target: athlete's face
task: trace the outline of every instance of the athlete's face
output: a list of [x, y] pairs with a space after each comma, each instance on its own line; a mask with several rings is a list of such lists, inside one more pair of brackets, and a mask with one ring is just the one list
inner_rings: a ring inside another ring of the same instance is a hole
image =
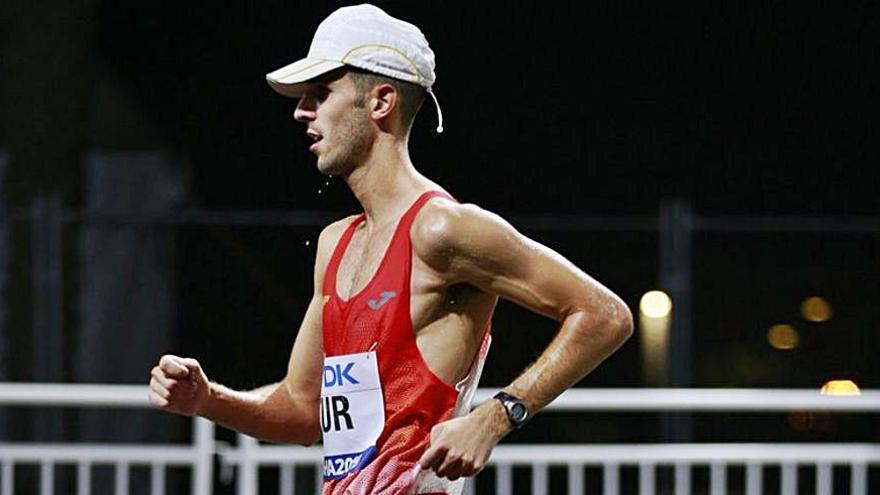
[[343, 71], [334, 71], [309, 83], [305, 92], [299, 101], [294, 114], [295, 120], [307, 124], [307, 134], [315, 141], [309, 148], [318, 158], [317, 167], [322, 173], [330, 175], [346, 175], [366, 157], [370, 147], [370, 123], [363, 100], [354, 83]]

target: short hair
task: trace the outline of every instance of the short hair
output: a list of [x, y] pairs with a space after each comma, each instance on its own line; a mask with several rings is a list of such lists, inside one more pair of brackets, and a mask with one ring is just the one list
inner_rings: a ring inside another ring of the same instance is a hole
[[[389, 84], [393, 86], [400, 96], [398, 102], [401, 120], [406, 130], [410, 130], [417, 114], [425, 98], [426, 92], [424, 88], [416, 84], [391, 78], [354, 67], [348, 67], [348, 71], [358, 91], [362, 95], [377, 85], [382, 84]], [[358, 101], [361, 106], [364, 101]]]

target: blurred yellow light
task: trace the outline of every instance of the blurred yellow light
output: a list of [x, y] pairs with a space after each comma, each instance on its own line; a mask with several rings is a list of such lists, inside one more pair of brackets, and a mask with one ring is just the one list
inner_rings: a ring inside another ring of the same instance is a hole
[[643, 315], [652, 318], [663, 318], [669, 316], [672, 308], [672, 302], [668, 295], [664, 292], [655, 290], [645, 293], [640, 300], [640, 310]]
[[780, 350], [790, 350], [796, 348], [799, 343], [799, 334], [795, 328], [787, 324], [778, 324], [772, 326], [768, 332], [767, 338], [770, 345], [774, 348]]
[[829, 320], [832, 316], [833, 312], [830, 304], [823, 297], [813, 296], [804, 299], [801, 304], [801, 313], [804, 319], [813, 322], [824, 322]]
[[861, 392], [858, 386], [851, 380], [832, 380], [825, 383], [822, 387], [820, 393], [827, 395], [861, 395]]

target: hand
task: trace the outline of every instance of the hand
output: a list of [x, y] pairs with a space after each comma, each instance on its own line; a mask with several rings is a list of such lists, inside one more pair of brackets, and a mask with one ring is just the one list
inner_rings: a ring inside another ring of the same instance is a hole
[[492, 400], [477, 408], [468, 415], [441, 423], [432, 428], [430, 445], [419, 461], [421, 468], [426, 470], [433, 469], [439, 477], [444, 477], [452, 480], [477, 474], [484, 468], [494, 447], [512, 428], [500, 402]]
[[152, 404], [164, 410], [188, 416], [197, 415], [210, 394], [210, 385], [208, 379], [197, 360], [170, 355], [163, 355], [159, 362], [151, 371], [149, 399]]

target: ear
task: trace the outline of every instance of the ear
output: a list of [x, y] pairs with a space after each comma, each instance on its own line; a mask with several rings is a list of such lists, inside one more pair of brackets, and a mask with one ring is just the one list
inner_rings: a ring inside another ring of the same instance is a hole
[[370, 109], [371, 117], [375, 120], [385, 120], [394, 110], [398, 104], [399, 94], [392, 84], [386, 84], [375, 85], [371, 91], [370, 104]]

